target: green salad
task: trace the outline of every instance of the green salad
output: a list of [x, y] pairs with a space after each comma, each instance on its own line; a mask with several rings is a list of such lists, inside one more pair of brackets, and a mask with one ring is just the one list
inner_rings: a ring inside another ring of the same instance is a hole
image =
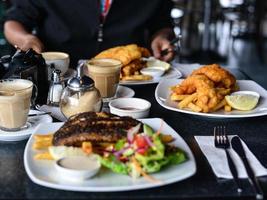
[[159, 171], [163, 168], [169, 165], [174, 165], [182, 163], [188, 160], [184, 151], [178, 148], [166, 143], [163, 138], [164, 135], [159, 132], [155, 132], [152, 128], [145, 124], [140, 124], [130, 129], [127, 134], [127, 138], [125, 139], [118, 140], [114, 146], [110, 149], [106, 149], [105, 153], [101, 157], [101, 164], [116, 173], [128, 175], [132, 176], [133, 178], [137, 178], [141, 176], [147, 176], [147, 174], [154, 173]]

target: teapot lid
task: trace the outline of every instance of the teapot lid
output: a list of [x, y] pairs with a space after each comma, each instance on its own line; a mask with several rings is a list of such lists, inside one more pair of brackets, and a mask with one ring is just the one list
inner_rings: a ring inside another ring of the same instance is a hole
[[94, 82], [90, 77], [86, 76], [81, 76], [82, 74], [82, 69], [84, 65], [84, 63], [81, 63], [77, 68], [77, 75], [74, 77], [68, 80], [67, 85], [70, 89], [77, 91], [80, 91], [89, 88], [94, 87]]

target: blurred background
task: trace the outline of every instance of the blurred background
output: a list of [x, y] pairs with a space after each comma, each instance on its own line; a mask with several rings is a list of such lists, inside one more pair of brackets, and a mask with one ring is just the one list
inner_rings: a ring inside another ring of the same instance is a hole
[[267, 0], [173, 0], [175, 5], [171, 13], [175, 27], [175, 33], [182, 35], [180, 52], [180, 62], [194, 62], [203, 64], [217, 62], [224, 66], [231, 68], [237, 68], [259, 83], [267, 89], [267, 48], [266, 44], [267, 28]]
[[[175, 3], [170, 15], [173, 19], [174, 31], [177, 37], [181, 36], [180, 44], [177, 48], [177, 54], [175, 61], [181, 63], [198, 63], [202, 64], [217, 63], [230, 68], [237, 69], [243, 72], [250, 78], [256, 81], [267, 89], [267, 0], [171, 0]], [[6, 41], [3, 34], [3, 16], [5, 12], [10, 6], [10, 1], [6, 0], [0, 0], [0, 56], [12, 53], [15, 50]]]

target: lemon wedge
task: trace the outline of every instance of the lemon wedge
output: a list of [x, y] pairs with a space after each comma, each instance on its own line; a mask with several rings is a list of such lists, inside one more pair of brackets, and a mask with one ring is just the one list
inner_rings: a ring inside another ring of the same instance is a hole
[[259, 97], [254, 95], [246, 94], [237, 94], [233, 95], [229, 95], [225, 96], [225, 99], [228, 104], [235, 109], [244, 111], [248, 111], [254, 109], [256, 106], [259, 100]]
[[148, 59], [146, 64], [148, 68], [149, 67], [152, 67], [161, 69], [165, 71], [169, 70], [170, 68], [170, 64], [166, 62], [153, 58], [154, 59]]
[[81, 148], [75, 147], [59, 146], [51, 146], [48, 148], [49, 152], [54, 159], [56, 160], [60, 159], [64, 157], [75, 156], [87, 156], [87, 155]]

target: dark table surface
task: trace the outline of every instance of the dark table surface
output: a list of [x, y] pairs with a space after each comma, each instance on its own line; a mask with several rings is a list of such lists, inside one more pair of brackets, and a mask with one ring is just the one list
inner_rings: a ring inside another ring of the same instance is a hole
[[[0, 198], [5, 199], [14, 198], [19, 199], [23, 198], [28, 199], [254, 199], [254, 193], [247, 179], [242, 179], [242, 183], [244, 190], [241, 196], [237, 194], [233, 180], [218, 179], [213, 173], [206, 159], [200, 150], [194, 138], [195, 135], [212, 135], [213, 126], [226, 125], [229, 134], [238, 134], [246, 143], [251, 150], [262, 163], [267, 168], [267, 117], [261, 117], [242, 119], [214, 119], [184, 114], [164, 109], [156, 101], [154, 95], [156, 84], [150, 85], [132, 86], [136, 93], [135, 96], [149, 100], [152, 104], [150, 117], [157, 117], [162, 118], [183, 137], [190, 147], [196, 159], [197, 171], [195, 175], [183, 181], [152, 189], [147, 189], [134, 191], [120, 192], [75, 192], [56, 190], [37, 185], [30, 180], [25, 171], [23, 161], [23, 155], [25, 146], [27, 141], [15, 142], [10, 143], [2, 142], [0, 146]], [[258, 178], [267, 197], [267, 177]]]

